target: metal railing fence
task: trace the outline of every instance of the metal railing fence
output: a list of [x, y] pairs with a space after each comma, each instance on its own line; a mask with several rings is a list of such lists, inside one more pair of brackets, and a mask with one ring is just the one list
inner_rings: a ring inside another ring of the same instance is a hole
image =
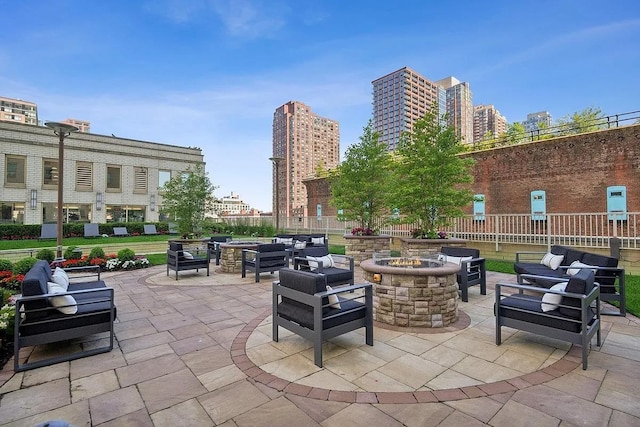
[[[607, 248], [612, 237], [620, 238], [622, 248], [633, 249], [640, 249], [640, 211], [620, 214], [602, 213], [566, 213], [546, 214], [540, 219], [532, 219], [532, 214], [507, 214], [475, 216], [469, 215], [452, 220], [451, 225], [442, 229], [450, 236], [474, 241], [495, 243], [497, 248], [500, 243], [547, 245], [559, 244], [573, 246]], [[360, 226], [356, 221], [343, 221], [333, 215], [321, 217], [290, 217], [280, 218], [280, 227], [288, 232], [297, 234], [308, 233], [349, 234], [351, 229]], [[374, 226], [380, 233], [398, 237], [411, 237], [411, 231], [416, 228], [416, 224], [389, 224], [384, 219]], [[259, 225], [266, 222], [276, 223], [273, 217], [235, 217], [220, 219], [230, 224], [241, 222], [250, 225]]]
[[577, 123], [567, 123], [523, 132], [519, 134], [510, 135], [506, 132], [496, 137], [492, 137], [479, 141], [474, 142], [469, 148], [474, 151], [541, 140], [566, 136], [588, 132], [592, 132], [637, 124], [640, 122], [640, 110], [606, 116], [603, 116]]

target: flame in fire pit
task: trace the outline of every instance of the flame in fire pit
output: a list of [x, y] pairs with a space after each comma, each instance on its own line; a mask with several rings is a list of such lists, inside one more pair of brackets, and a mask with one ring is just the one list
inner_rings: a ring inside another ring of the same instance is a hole
[[377, 265], [381, 265], [385, 266], [403, 268], [428, 268], [441, 267], [443, 262], [440, 262], [436, 259], [427, 258], [399, 257], [390, 257], [388, 258], [380, 258], [373, 260]]
[[418, 259], [404, 258], [400, 258], [396, 259], [393, 259], [389, 260], [387, 265], [392, 266], [407, 267], [412, 266], [418, 266], [422, 265], [422, 260]]

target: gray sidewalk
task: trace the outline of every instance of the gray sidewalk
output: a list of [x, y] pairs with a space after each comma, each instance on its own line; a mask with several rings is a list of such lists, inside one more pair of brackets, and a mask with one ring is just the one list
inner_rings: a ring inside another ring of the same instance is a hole
[[[282, 331], [280, 343], [270, 341], [271, 276], [263, 275], [260, 284], [234, 274], [182, 272], [179, 281], [166, 277], [164, 266], [130, 272], [104, 274], [105, 281], [116, 290], [118, 321], [116, 325], [117, 347], [112, 352], [13, 375], [11, 361], [0, 372], [0, 425], [29, 426], [51, 419], [64, 419], [74, 425], [131, 426], [262, 426], [378, 426], [547, 425], [640, 426], [640, 323], [636, 317], [603, 317], [603, 346], [590, 350], [588, 371], [582, 371], [578, 347], [512, 330], [502, 346], [495, 346], [492, 315], [493, 283], [514, 281], [515, 276], [490, 272], [488, 296], [481, 296], [475, 287], [470, 290], [469, 304], [460, 302], [460, 322], [447, 330], [412, 333], [375, 327], [375, 346], [365, 346], [363, 336], [356, 332], [331, 340], [325, 347], [325, 368], [313, 366], [310, 343]], [[38, 349], [28, 357], [66, 351], [73, 345], [91, 346], [96, 340]]]

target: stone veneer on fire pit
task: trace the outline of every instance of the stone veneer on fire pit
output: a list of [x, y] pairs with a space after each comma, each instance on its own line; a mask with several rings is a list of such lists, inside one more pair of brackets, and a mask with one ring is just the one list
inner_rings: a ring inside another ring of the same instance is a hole
[[[385, 265], [377, 265], [373, 258], [361, 262], [360, 266], [363, 270], [365, 280], [372, 283], [374, 292], [373, 300], [374, 310], [374, 320], [391, 325], [405, 327], [421, 327], [436, 328], [450, 326], [458, 320], [458, 287], [456, 279], [456, 274], [460, 267], [454, 264], [446, 263], [441, 266], [424, 268], [396, 267]], [[374, 275], [380, 275], [380, 281], [374, 280]]]

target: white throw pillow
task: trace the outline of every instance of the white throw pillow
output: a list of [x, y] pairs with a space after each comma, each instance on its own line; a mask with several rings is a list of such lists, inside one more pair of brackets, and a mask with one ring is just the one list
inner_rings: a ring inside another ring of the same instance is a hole
[[[551, 311], [556, 309], [562, 300], [562, 295], [551, 293], [545, 293], [542, 298], [541, 303], [541, 308], [543, 312]], [[552, 286], [550, 289], [557, 291], [562, 291], [564, 292], [568, 282], [563, 282]]]
[[183, 251], [183, 256], [185, 259], [192, 260], [194, 259], [194, 257], [191, 253], [187, 251]]
[[324, 237], [313, 237], [312, 236], [311, 241], [314, 245], [320, 244], [318, 245], [323, 245], [324, 243]]
[[60, 267], [56, 267], [52, 275], [52, 281], [57, 284], [62, 288], [64, 292], [67, 292], [69, 284], [69, 279], [67, 273], [62, 269]]
[[323, 268], [327, 268], [334, 267], [335, 264], [330, 254], [325, 256], [320, 257], [306, 256], [310, 269], [312, 270], [318, 270], [318, 263], [322, 263]]
[[294, 245], [294, 248], [297, 249], [302, 249], [306, 248], [306, 241], [296, 241]]
[[[75, 299], [70, 295], [63, 295], [61, 296], [53, 297], [49, 298], [49, 302], [59, 311], [64, 314], [77, 314], [77, 307]], [[66, 291], [61, 286], [54, 282], [48, 282], [48, 294], [64, 294]]]
[[[328, 299], [331, 307], [338, 309], [342, 308], [341, 307], [340, 305], [338, 296], [335, 294], [331, 295], [328, 295]], [[332, 291], [333, 290], [328, 284], [326, 287], [327, 292], [328, 291]]]
[[[463, 261], [469, 261], [473, 259], [474, 258], [470, 256], [466, 257], [458, 257], [446, 255], [442, 255], [438, 257], [440, 261], [444, 261], [446, 263], [452, 263], [461, 266]], [[470, 264], [467, 264], [467, 271], [470, 271]]]
[[275, 242], [276, 243], [281, 243], [287, 245], [293, 245], [293, 238], [288, 238], [276, 237]]
[[581, 262], [576, 260], [577, 261], [572, 262], [570, 266], [573, 267], [577, 267], [575, 268], [571, 268], [567, 269], [567, 274], [571, 276], [572, 276], [580, 272], [581, 269], [582, 268], [591, 268], [594, 273], [595, 274], [597, 270], [597, 266], [594, 266], [582, 263]]
[[540, 263], [552, 269], [553, 270], [557, 270], [557, 269], [561, 264], [565, 256], [561, 255], [555, 255], [550, 252], [545, 254]]

